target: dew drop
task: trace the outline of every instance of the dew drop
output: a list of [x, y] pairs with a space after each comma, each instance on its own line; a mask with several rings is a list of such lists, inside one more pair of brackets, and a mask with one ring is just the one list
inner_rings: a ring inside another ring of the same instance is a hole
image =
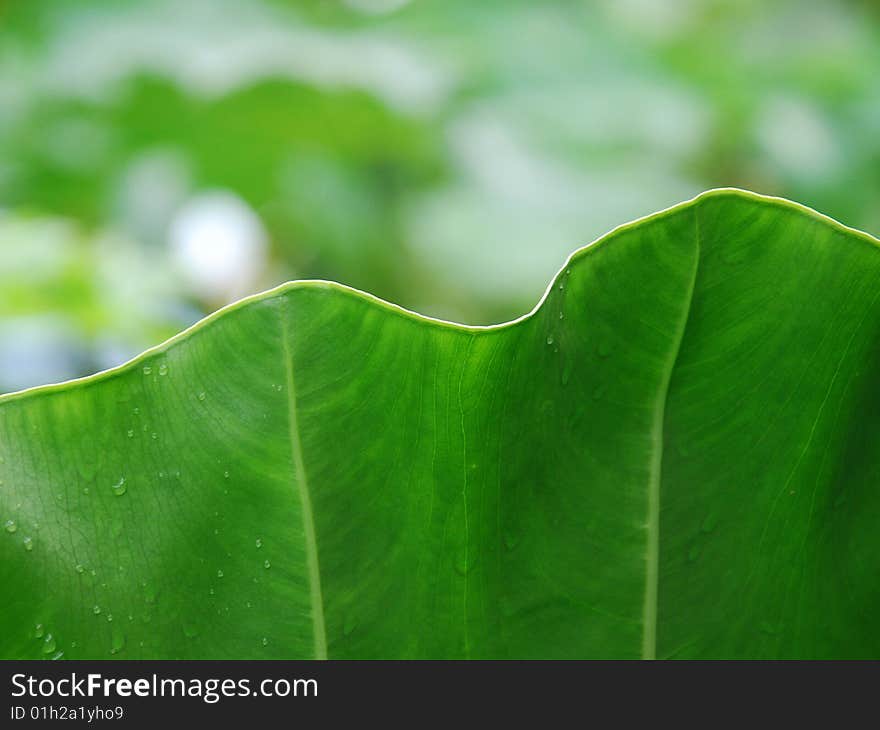
[[111, 487], [112, 491], [115, 496], [121, 496], [125, 494], [127, 490], [125, 483], [125, 478], [121, 476], [120, 480]]
[[168, 373], [168, 368], [167, 364], [163, 363], [158, 367], [158, 372], [160, 376], [164, 376]]
[[127, 437], [131, 439], [132, 438], [134, 437], [134, 431], [133, 429], [129, 429], [127, 432]]
[[261, 640], [261, 643], [264, 647], [268, 645], [268, 641], [267, 637], [263, 637]]
[[263, 566], [264, 564], [264, 568], [267, 569], [271, 568], [271, 564], [269, 560], [265, 560]]
[[204, 391], [200, 391], [197, 397], [199, 401], [205, 401], [206, 397], [206, 393]]
[[5, 528], [8, 533], [15, 533], [17, 530], [17, 526], [14, 520], [10, 519], [5, 522]]
[[560, 311], [558, 317], [560, 320], [564, 319], [564, 312]]
[[39, 623], [35, 625], [34, 638], [42, 638], [44, 635], [44, 629], [43, 624]]
[[144, 366], [143, 369], [143, 373], [146, 377], [147, 376], [151, 375], [152, 371], [152, 367], [150, 366]]
[[23, 538], [23, 545], [25, 550], [29, 552], [33, 550], [33, 542], [31, 537], [27, 536]]
[[58, 651], [58, 652], [54, 654], [51, 658], [51, 660], [56, 661], [62, 659], [64, 655], [64, 651]]
[[228, 479], [230, 477], [230, 473], [228, 470], [223, 472], [225, 473], [223, 474], [224, 478]]
[[262, 540], [259, 538], [257, 538], [255, 542], [255, 545], [258, 549], [262, 547]]
[[553, 335], [549, 335], [546, 340], [546, 341], [548, 345], [552, 345], [554, 343], [554, 339]]
[[217, 577], [219, 578], [223, 578], [224, 576], [224, 574], [222, 570], [218, 570], [217, 573]]
[[106, 620], [109, 622], [113, 622], [113, 618], [112, 614], [107, 614]]
[[141, 410], [137, 407], [135, 407], [132, 412], [135, 415], [139, 415], [140, 411]]
[[43, 641], [43, 645], [41, 650], [44, 655], [53, 654], [56, 650], [56, 642], [52, 634], [50, 633], [45, 636]]
[[558, 285], [558, 289], [561, 291], [564, 290], [564, 282], [562, 282], [560, 281]]
[[110, 653], [114, 655], [120, 652], [124, 648], [125, 642], [125, 638], [121, 627], [117, 625], [112, 627], [111, 632], [111, 644]]
[[83, 565], [81, 564], [76, 564], [75, 569], [78, 574], [82, 574], [83, 573], [85, 569]]
[[99, 605], [95, 604], [92, 610], [94, 615], [98, 615], [101, 613], [101, 609]]
[[152, 432], [151, 434], [151, 438], [154, 440], [156, 440], [158, 438], [158, 434], [156, 432]]

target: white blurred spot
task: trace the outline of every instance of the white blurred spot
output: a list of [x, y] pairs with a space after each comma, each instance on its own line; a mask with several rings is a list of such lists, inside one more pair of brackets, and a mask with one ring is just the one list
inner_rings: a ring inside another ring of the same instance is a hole
[[758, 142], [772, 163], [782, 168], [786, 173], [813, 179], [819, 179], [833, 172], [840, 162], [840, 152], [836, 144], [833, 131], [822, 117], [820, 110], [806, 100], [779, 96], [770, 99], [762, 109], [757, 120], [755, 133]]
[[355, 10], [366, 13], [376, 15], [390, 13], [398, 10], [410, 4], [411, 0], [345, 0], [345, 4]]
[[175, 212], [187, 198], [191, 185], [189, 165], [182, 151], [171, 148], [159, 148], [146, 151], [133, 159], [126, 169], [118, 189], [117, 209], [126, 229], [133, 232], [138, 239], [152, 243], [165, 240], [170, 222]]
[[603, 5], [610, 14], [624, 26], [649, 37], [661, 40], [673, 37], [683, 32], [694, 19], [699, 17], [693, 0], [604, 0]]
[[169, 241], [174, 259], [197, 294], [210, 302], [230, 302], [253, 291], [265, 267], [267, 255], [267, 235], [262, 223], [257, 215], [242, 199], [230, 192], [217, 191], [202, 194], [191, 199], [182, 207], [172, 222]]
[[222, 96], [266, 78], [286, 78], [325, 87], [357, 88], [366, 90], [403, 112], [429, 112], [445, 100], [453, 84], [447, 68], [399, 39], [367, 31], [319, 30], [301, 25], [293, 11], [242, 0], [189, 0], [185, 3], [160, 0], [143, 8], [118, 9], [71, 16], [60, 23], [47, 53], [41, 81], [49, 92], [100, 100], [113, 93], [115, 84], [139, 73], [154, 73], [173, 79], [189, 92], [210, 97]]

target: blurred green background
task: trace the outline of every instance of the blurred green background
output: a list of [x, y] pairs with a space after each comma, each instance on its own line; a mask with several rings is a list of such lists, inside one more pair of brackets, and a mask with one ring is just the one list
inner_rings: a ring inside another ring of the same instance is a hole
[[234, 299], [297, 277], [338, 280], [426, 314], [472, 323], [500, 322], [530, 309], [568, 253], [618, 224], [686, 199], [706, 188], [731, 185], [792, 198], [875, 234], [880, 230], [880, 6], [873, 2], [641, 0], [410, 0], [140, 0], [0, 0], [0, 392], [78, 376], [118, 364]]

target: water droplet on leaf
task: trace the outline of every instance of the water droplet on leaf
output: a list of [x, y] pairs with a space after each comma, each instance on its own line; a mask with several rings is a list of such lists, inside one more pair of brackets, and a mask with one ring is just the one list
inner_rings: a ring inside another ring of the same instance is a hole
[[114, 625], [111, 630], [111, 644], [110, 653], [114, 655], [120, 652], [124, 648], [125, 642], [125, 638], [122, 630], [120, 626]]
[[56, 642], [52, 634], [50, 633], [45, 636], [41, 650], [43, 654], [51, 654], [56, 651]]

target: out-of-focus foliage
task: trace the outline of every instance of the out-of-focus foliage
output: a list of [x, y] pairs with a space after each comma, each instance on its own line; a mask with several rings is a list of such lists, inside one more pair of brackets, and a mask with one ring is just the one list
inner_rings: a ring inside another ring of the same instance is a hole
[[507, 319], [529, 308], [568, 252], [616, 225], [715, 186], [736, 185], [796, 199], [872, 232], [880, 229], [880, 14], [870, 2], [728, 0], [542, 0], [348, 0], [342, 1], [174, 0], [105, 1], [6, 0], [0, 12], [0, 391], [77, 375], [117, 363], [232, 299], [291, 278], [336, 279], [429, 314], [476, 323]]

